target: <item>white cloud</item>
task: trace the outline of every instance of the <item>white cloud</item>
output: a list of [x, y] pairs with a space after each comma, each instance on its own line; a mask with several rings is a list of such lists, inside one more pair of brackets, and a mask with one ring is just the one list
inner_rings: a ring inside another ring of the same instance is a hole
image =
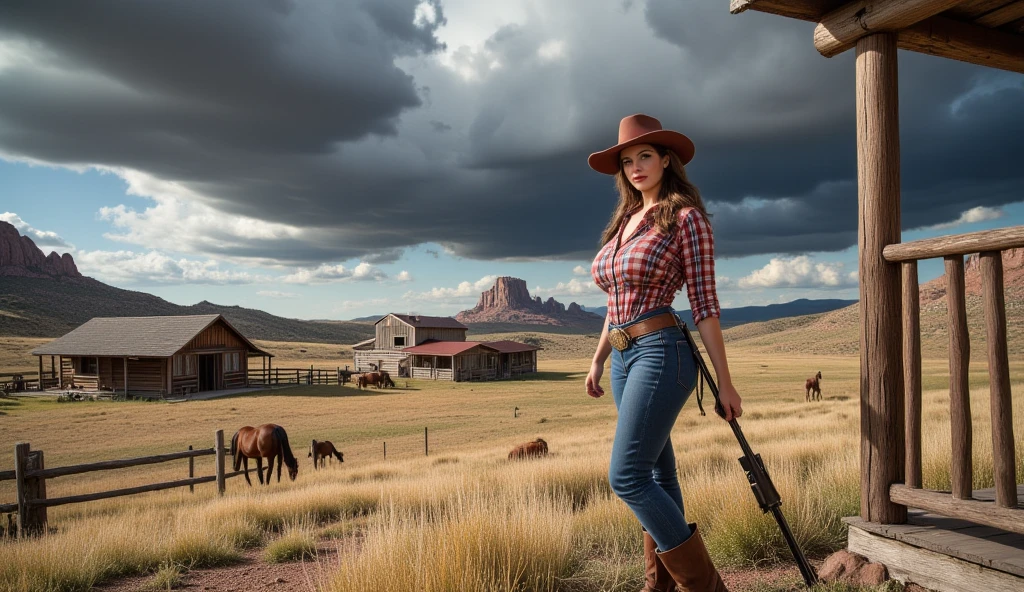
[[561, 58], [565, 56], [565, 49], [566, 45], [564, 41], [560, 40], [552, 40], [541, 44], [537, 51], [538, 56], [543, 60], [552, 61]]
[[572, 269], [574, 275], [585, 276], [590, 274], [590, 270], [586, 268], [581, 265], [578, 265]]
[[480, 293], [492, 287], [498, 276], [494, 275], [487, 275], [474, 282], [466, 281], [460, 282], [456, 288], [440, 288], [436, 287], [426, 292], [414, 292], [410, 291], [405, 294], [404, 298], [412, 300], [421, 300], [442, 301], [459, 300], [467, 298], [475, 298], [479, 297]]
[[947, 223], [938, 224], [930, 227], [932, 229], [950, 229], [961, 225], [994, 220], [1002, 217], [1006, 214], [1002, 209], [983, 206], [978, 206], [962, 212], [957, 220]]
[[55, 232], [36, 229], [23, 220], [18, 214], [11, 212], [0, 213], [0, 220], [10, 223], [24, 236], [28, 236], [42, 251], [60, 249], [66, 251], [74, 251], [75, 247], [69, 243]]
[[386, 273], [369, 263], [362, 262], [353, 268], [347, 268], [340, 264], [335, 265], [323, 264], [315, 268], [306, 268], [300, 269], [293, 273], [280, 278], [280, 281], [293, 284], [318, 284], [345, 281], [371, 281], [387, 279]]
[[551, 288], [535, 287], [533, 291], [533, 296], [540, 296], [543, 298], [550, 297], [569, 296], [573, 297], [593, 295], [604, 295], [604, 292], [592, 281], [573, 278], [567, 282], [560, 282]]
[[261, 290], [257, 291], [257, 295], [275, 299], [292, 299], [299, 298], [300, 295], [295, 293], [269, 290]]
[[400, 273], [395, 276], [395, 280], [402, 282], [412, 281], [414, 279], [409, 272], [403, 269]]
[[163, 283], [186, 284], [250, 284], [269, 280], [270, 278], [245, 272], [220, 269], [218, 262], [211, 260], [203, 261], [191, 260], [183, 258], [175, 259], [157, 251], [151, 251], [140, 253], [125, 250], [117, 251], [98, 251], [81, 251], [76, 254], [76, 262], [83, 275], [91, 276], [106, 282], [115, 283]]
[[844, 273], [843, 263], [814, 263], [805, 255], [792, 258], [772, 258], [767, 265], [738, 280], [737, 284], [741, 288], [774, 288], [787, 287], [810, 288], [841, 288], [857, 286], [857, 272]]

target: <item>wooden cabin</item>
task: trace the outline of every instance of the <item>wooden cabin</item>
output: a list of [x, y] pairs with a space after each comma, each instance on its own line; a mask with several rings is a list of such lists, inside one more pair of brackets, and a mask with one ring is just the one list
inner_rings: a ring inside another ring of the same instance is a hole
[[356, 371], [384, 370], [396, 376], [403, 376], [457, 381], [503, 379], [537, 371], [537, 351], [542, 348], [512, 341], [476, 342], [466, 340], [468, 328], [453, 318], [395, 314], [384, 315], [375, 325], [375, 338], [353, 345]]
[[161, 396], [246, 387], [250, 357], [269, 358], [273, 356], [258, 348], [219, 314], [209, 315], [94, 318], [64, 336], [33, 350], [32, 354], [38, 356], [41, 370], [44, 357], [49, 357], [52, 366], [57, 359], [61, 389], [76, 389], [146, 396]]
[[[1024, 0], [729, 0], [733, 14], [751, 10], [817, 23], [809, 42], [825, 57], [855, 51], [857, 156], [859, 217], [861, 459], [860, 516], [847, 519], [849, 549], [886, 565], [891, 576], [942, 592], [970, 590], [1007, 591], [1024, 589], [1024, 487], [1017, 482], [1004, 296], [1002, 250], [1024, 247], [1024, 226], [906, 242], [901, 242], [900, 149], [898, 89], [898, 48], [1024, 74]], [[931, 491], [922, 487], [921, 372], [918, 260], [943, 258], [948, 285], [950, 405], [952, 436], [951, 491]], [[970, 344], [966, 316], [964, 255], [980, 253], [989, 379], [992, 453], [994, 489], [973, 490], [972, 416], [968, 374]]]

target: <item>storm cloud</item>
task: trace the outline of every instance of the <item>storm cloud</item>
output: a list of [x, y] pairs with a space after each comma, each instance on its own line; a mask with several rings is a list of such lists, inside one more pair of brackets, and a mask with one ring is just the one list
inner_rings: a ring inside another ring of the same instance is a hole
[[[0, 4], [0, 156], [113, 171], [126, 179], [130, 191], [153, 199], [151, 208], [139, 212], [112, 205], [104, 213], [122, 242], [282, 264], [314, 265], [357, 258], [371, 263], [395, 261], [408, 246], [438, 242], [455, 255], [481, 259], [574, 259], [590, 257], [616, 198], [611, 180], [588, 169], [586, 155], [614, 143], [619, 118], [639, 111], [651, 114], [694, 138], [698, 153], [688, 171], [710, 204], [720, 256], [841, 250], [856, 243], [856, 181], [853, 55], [824, 59], [813, 50], [810, 24], [759, 14], [729, 15], [724, 4], [693, 0], [571, 0], [527, 7], [518, 22], [497, 25], [481, 44], [445, 45], [443, 32], [463, 11], [457, 0], [358, 0], [294, 2], [260, 1]], [[1024, 77], [913, 54], [900, 54], [904, 229], [956, 221], [965, 210], [1020, 201], [1024, 170]]]

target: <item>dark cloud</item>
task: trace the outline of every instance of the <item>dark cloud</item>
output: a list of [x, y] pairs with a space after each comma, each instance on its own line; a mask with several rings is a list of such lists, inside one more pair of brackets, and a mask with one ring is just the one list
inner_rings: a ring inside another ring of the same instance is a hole
[[[530, 11], [523, 22], [501, 27], [480, 47], [449, 47], [449, 67], [440, 65], [438, 28], [458, 15], [435, 0], [349, 0], [334, 2], [63, 3], [59, 20], [48, 2], [0, 5], [0, 39], [25, 59], [0, 66], [0, 152], [60, 164], [92, 164], [136, 170], [187, 189], [190, 199], [220, 212], [303, 229], [283, 237], [241, 233], [229, 225], [212, 225], [198, 249], [207, 253], [291, 263], [312, 263], [360, 258], [374, 262], [394, 261], [410, 246], [431, 241], [471, 259], [588, 258], [616, 199], [611, 179], [586, 167], [586, 154], [613, 144], [619, 118], [644, 111], [691, 135], [698, 148], [689, 173], [712, 206], [720, 255], [841, 250], [856, 243], [856, 164], [853, 55], [824, 59], [813, 49], [811, 24], [753, 13], [732, 16], [719, 2], [655, 0], [644, 2], [569, 0]], [[904, 228], [954, 221], [967, 208], [1019, 202], [1024, 152], [1024, 78], [914, 54], [900, 53]]]

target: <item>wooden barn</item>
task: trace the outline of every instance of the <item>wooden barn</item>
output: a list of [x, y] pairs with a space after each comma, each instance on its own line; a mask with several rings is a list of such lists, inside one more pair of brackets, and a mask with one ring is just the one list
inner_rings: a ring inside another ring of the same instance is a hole
[[60, 387], [148, 396], [175, 395], [203, 391], [248, 387], [247, 374], [250, 357], [271, 358], [271, 354], [258, 348], [220, 315], [94, 318], [64, 336], [32, 351], [39, 359], [41, 372], [47, 356], [52, 367], [59, 367]]
[[537, 371], [537, 351], [542, 348], [512, 341], [478, 342], [466, 341], [467, 327], [453, 318], [395, 314], [391, 313], [381, 318], [375, 325], [375, 338], [354, 345], [354, 363], [358, 371], [381, 369], [398, 376], [459, 381], [503, 379]]

